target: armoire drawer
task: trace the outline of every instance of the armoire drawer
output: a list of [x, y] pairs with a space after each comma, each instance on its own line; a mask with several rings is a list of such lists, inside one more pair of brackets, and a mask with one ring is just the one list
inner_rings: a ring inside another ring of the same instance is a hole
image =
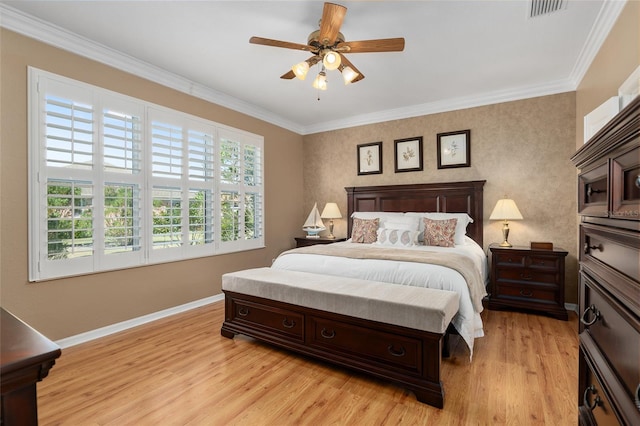
[[345, 324], [338, 321], [316, 317], [309, 317], [311, 332], [307, 337], [310, 345], [326, 348], [335, 353], [340, 353], [357, 359], [364, 358], [379, 364], [385, 368], [391, 368], [397, 371], [401, 371], [422, 374], [422, 366], [418, 360], [422, 359], [420, 340], [404, 336], [399, 336], [385, 332], [357, 326], [353, 324]]
[[616, 229], [595, 224], [583, 223], [580, 227], [580, 238], [582, 249], [580, 253], [581, 265], [590, 271], [606, 290], [613, 293], [615, 297], [621, 299], [636, 315], [640, 316], [640, 238], [638, 232], [621, 229]]
[[609, 208], [608, 199], [608, 192], [609, 186], [608, 173], [609, 163], [605, 162], [589, 170], [585, 171], [578, 176], [578, 213], [582, 215], [601, 217], [607, 217]]
[[640, 384], [640, 322], [615, 300], [610, 297], [594, 279], [582, 272], [580, 278], [582, 291], [580, 303], [580, 328], [583, 333], [588, 333], [607, 360], [609, 365], [623, 386], [629, 399], [634, 399], [637, 388]]
[[584, 353], [582, 348], [580, 348], [579, 359], [584, 376], [581, 381], [582, 386], [578, 388], [579, 406], [579, 420], [581, 425], [618, 426], [620, 423], [616, 417], [615, 410], [611, 403], [607, 393], [598, 379], [597, 374], [593, 372], [593, 367]]
[[630, 150], [619, 155], [613, 158], [611, 163], [612, 199], [611, 216], [616, 218], [636, 221], [640, 220], [640, 146], [636, 146]]

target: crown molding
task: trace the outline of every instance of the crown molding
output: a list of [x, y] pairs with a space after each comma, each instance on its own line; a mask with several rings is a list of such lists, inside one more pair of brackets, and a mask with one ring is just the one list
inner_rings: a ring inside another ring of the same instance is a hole
[[305, 135], [351, 127], [373, 124], [388, 121], [415, 117], [470, 108], [531, 98], [573, 91], [575, 88], [570, 80], [562, 80], [513, 90], [489, 92], [484, 94], [449, 99], [372, 113], [354, 116], [344, 119], [315, 124], [304, 128]]
[[596, 56], [616, 22], [628, 0], [605, 0], [601, 9], [582, 49], [577, 59], [569, 78], [575, 90], [577, 89]]
[[100, 44], [6, 5], [0, 3], [0, 26], [36, 40], [121, 70], [145, 79], [250, 116], [273, 124], [299, 134], [303, 133], [303, 127], [298, 124], [251, 104], [193, 81]]

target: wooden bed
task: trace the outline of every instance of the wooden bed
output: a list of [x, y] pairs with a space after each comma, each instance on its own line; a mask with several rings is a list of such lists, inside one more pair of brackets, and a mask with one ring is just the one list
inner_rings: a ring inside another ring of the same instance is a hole
[[[407, 328], [315, 309], [249, 295], [225, 291], [225, 321], [220, 332], [224, 337], [232, 338], [237, 334], [244, 334], [281, 347], [397, 383], [414, 392], [419, 401], [440, 408], [444, 406], [444, 391], [440, 378], [441, 358], [445, 340], [445, 333], [437, 333]], [[467, 213], [475, 220], [467, 227], [467, 235], [473, 239], [482, 247], [483, 239], [483, 186], [486, 181], [359, 187], [347, 187], [348, 217], [355, 211], [426, 212]], [[325, 330], [340, 330], [342, 339], [327, 344], [323, 338]], [[396, 345], [399, 340], [408, 351], [399, 358]], [[379, 347], [388, 345], [387, 353], [381, 353]], [[351, 218], [347, 231], [351, 233]]]

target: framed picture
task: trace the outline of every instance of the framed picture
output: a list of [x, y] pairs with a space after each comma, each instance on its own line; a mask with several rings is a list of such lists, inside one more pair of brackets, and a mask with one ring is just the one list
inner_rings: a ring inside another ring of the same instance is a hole
[[382, 142], [375, 142], [373, 143], [361, 144], [357, 146], [358, 175], [381, 174], [382, 172]]
[[423, 171], [423, 137], [414, 137], [412, 138], [394, 140], [395, 166], [395, 172], [397, 172]]
[[453, 132], [441, 133], [437, 134], [437, 159], [438, 169], [465, 167], [470, 167], [470, 130], [462, 130]]

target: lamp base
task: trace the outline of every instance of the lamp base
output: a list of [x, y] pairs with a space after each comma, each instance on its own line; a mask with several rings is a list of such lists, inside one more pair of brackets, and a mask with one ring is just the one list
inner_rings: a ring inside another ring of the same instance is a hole
[[333, 234], [333, 230], [334, 226], [333, 219], [330, 219], [329, 228], [329, 235], [326, 236], [326, 238], [331, 239], [335, 239], [335, 237]]
[[509, 231], [508, 222], [505, 220], [502, 228], [503, 236], [504, 241], [500, 244], [500, 247], [512, 247], [512, 246], [508, 241]]

